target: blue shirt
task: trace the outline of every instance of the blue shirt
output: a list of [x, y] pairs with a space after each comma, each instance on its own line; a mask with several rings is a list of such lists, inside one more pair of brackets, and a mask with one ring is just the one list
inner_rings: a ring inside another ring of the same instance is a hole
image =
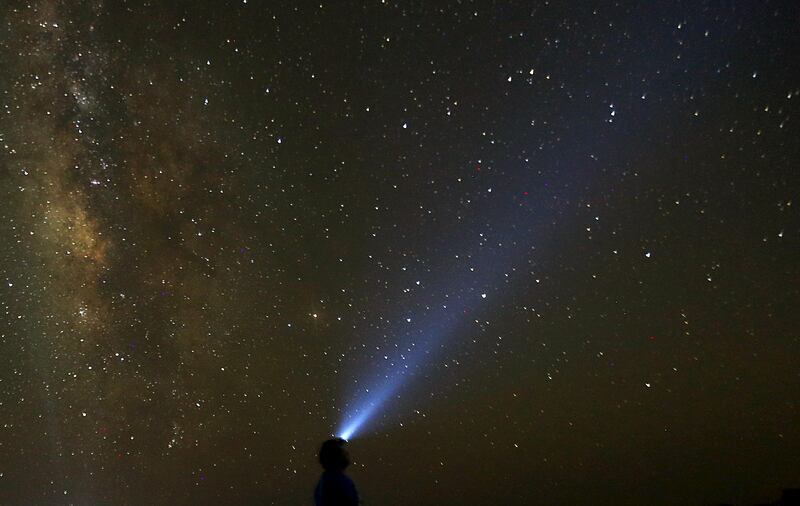
[[342, 472], [332, 471], [325, 471], [321, 476], [315, 490], [314, 497], [316, 506], [357, 506], [359, 503], [358, 495], [354, 484], [352, 480]]

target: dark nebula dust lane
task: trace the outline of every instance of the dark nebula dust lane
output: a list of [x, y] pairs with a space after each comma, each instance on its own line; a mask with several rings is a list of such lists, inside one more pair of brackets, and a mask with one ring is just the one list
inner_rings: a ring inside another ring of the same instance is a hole
[[12, 505], [312, 504], [318, 444], [333, 433], [346, 433], [355, 462], [349, 471], [367, 504], [752, 504], [776, 500], [783, 488], [798, 487], [800, 378], [800, 210], [798, 116], [800, 112], [799, 7], [792, 2], [730, 3], [408, 2], [118, 1], [14, 0], [0, 5], [0, 503]]

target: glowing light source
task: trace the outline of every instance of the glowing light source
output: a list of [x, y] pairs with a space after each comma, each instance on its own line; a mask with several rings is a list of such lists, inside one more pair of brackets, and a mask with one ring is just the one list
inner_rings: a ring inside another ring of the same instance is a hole
[[[352, 439], [365, 423], [376, 411], [380, 407], [397, 391], [402, 383], [402, 379], [396, 376], [391, 382], [388, 378], [385, 383], [374, 395], [369, 397], [358, 407], [354, 411], [352, 417], [345, 420], [337, 434], [341, 438], [347, 440]], [[399, 377], [399, 374], [394, 375]]]
[[356, 433], [368, 417], [374, 410], [374, 405], [372, 409], [366, 410], [358, 414], [354, 419], [349, 421], [342, 429], [337, 436], [345, 440], [350, 440]]
[[[467, 335], [475, 331], [466, 328], [476, 322], [482, 330], [488, 322], [479, 322], [478, 315], [489, 307], [490, 295], [508, 290], [513, 282], [509, 273], [521, 272], [520, 265], [530, 265], [534, 238], [543, 237], [557, 223], [550, 218], [563, 213], [562, 207], [582, 198], [590, 188], [593, 164], [587, 164], [586, 159], [597, 161], [596, 153], [604, 153], [602, 147], [608, 145], [608, 139], [600, 139], [588, 130], [574, 134], [585, 141], [567, 158], [540, 160], [542, 166], [552, 166], [550, 178], [533, 185], [531, 181], [524, 181], [525, 205], [520, 205], [520, 199], [510, 197], [504, 204], [492, 208], [491, 214], [483, 214], [479, 223], [466, 225], [459, 236], [438, 244], [437, 254], [441, 254], [441, 262], [431, 265], [427, 272], [435, 272], [437, 279], [424, 281], [425, 288], [411, 311], [406, 307], [394, 321], [403, 324], [384, 330], [384, 335], [395, 335], [394, 354], [379, 353], [383, 359], [373, 362], [374, 368], [366, 381], [357, 383], [369, 387], [354, 393], [346, 407], [345, 416], [337, 431], [338, 436], [348, 440], [360, 434], [390, 399], [397, 400], [399, 391], [417, 374], [423, 365], [445, 350], [445, 342], [457, 335]], [[531, 270], [530, 282], [541, 283]], [[542, 202], [534, 215], [532, 204]], [[558, 199], [561, 193], [569, 195], [570, 199]], [[481, 160], [477, 160], [476, 172], [481, 170]], [[505, 192], [512, 195], [520, 190], [514, 189]], [[595, 142], [586, 142], [585, 139], [599, 139]], [[487, 192], [496, 193], [490, 187]]]
[[469, 305], [463, 302], [452, 306], [440, 305], [430, 305], [430, 311], [418, 319], [411, 329], [401, 333], [411, 340], [405, 346], [397, 347], [396, 355], [383, 362], [387, 364], [369, 387], [354, 396], [354, 402], [350, 407], [348, 415], [340, 425], [337, 435], [345, 440], [349, 440], [356, 436], [390, 399], [399, 397], [398, 393], [414, 374], [422, 363], [430, 360], [435, 351], [442, 349], [441, 343], [458, 328], [460, 323], [464, 323], [463, 314]]

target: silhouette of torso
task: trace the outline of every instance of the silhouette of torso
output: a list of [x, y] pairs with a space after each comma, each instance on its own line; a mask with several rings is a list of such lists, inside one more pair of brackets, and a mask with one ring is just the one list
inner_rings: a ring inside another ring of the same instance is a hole
[[358, 495], [354, 484], [352, 480], [342, 472], [330, 471], [324, 471], [320, 479], [315, 490], [315, 502], [316, 506], [357, 506], [359, 502]]

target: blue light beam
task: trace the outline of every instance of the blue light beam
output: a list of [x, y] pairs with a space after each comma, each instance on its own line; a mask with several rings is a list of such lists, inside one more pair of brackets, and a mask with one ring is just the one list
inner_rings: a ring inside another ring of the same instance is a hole
[[[353, 395], [337, 432], [343, 439], [350, 439], [362, 432], [390, 400], [398, 398], [401, 389], [423, 364], [443, 349], [445, 341], [458, 334], [459, 326], [475, 319], [473, 313], [508, 291], [516, 266], [521, 274], [531, 271], [533, 251], [549, 238], [557, 237], [563, 226], [563, 217], [575, 213], [574, 209], [593, 200], [592, 193], [619, 182], [613, 176], [639, 163], [630, 153], [647, 153], [652, 139], [670, 135], [669, 125], [657, 121], [653, 105], [637, 99], [638, 94], [631, 92], [614, 106], [614, 111], [620, 110], [626, 119], [612, 122], [607, 118], [607, 110], [577, 109], [570, 111], [571, 121], [564, 120], [564, 125], [574, 125], [556, 150], [521, 151], [532, 159], [512, 169], [511, 160], [502, 180], [497, 180], [490, 198], [483, 194], [470, 209], [490, 210], [491, 216], [478, 215], [465, 221], [455, 236], [441, 237], [428, 249], [442, 255], [438, 280], [428, 283], [426, 302], [417, 301], [416, 309], [405, 314], [421, 314], [421, 321], [410, 328], [396, 329], [386, 334], [397, 335], [395, 349], [400, 351], [400, 358], [384, 356], [377, 374]], [[649, 51], [638, 49], [625, 68], [603, 69], [614, 74], [596, 76], [597, 81], [612, 80], [613, 75], [645, 76], [657, 68], [662, 83], [667, 85], [672, 77], [686, 73], [685, 62], [675, 63], [655, 38]], [[530, 145], [530, 139], [521, 137], [515, 141], [509, 132], [508, 145]], [[523, 190], [524, 199], [508, 197], [519, 194]]]
[[[400, 390], [411, 378], [419, 373], [422, 363], [431, 361], [444, 347], [444, 343], [469, 320], [464, 315], [471, 315], [475, 309], [485, 302], [488, 280], [497, 279], [496, 269], [508, 263], [495, 261], [491, 270], [465, 267], [458, 270], [469, 272], [470, 276], [462, 277], [461, 285], [447, 292], [440, 291], [434, 303], [426, 304], [420, 321], [413, 322], [402, 318], [397, 324], [403, 327], [396, 332], [400, 337], [405, 336], [406, 340], [403, 346], [398, 345], [392, 357], [385, 355], [383, 369], [367, 387], [356, 393], [348, 415], [341, 424], [336, 434], [346, 440], [351, 439], [362, 430], [376, 414], [390, 399], [399, 397]], [[473, 258], [466, 263], [473, 265], [488, 265]]]

